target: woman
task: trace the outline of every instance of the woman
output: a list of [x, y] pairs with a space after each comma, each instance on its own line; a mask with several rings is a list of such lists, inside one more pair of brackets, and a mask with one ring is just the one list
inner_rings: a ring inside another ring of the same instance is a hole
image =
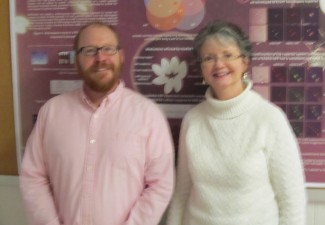
[[262, 98], [252, 90], [252, 82], [246, 77], [252, 55], [250, 42], [247, 37], [238, 26], [225, 22], [212, 22], [201, 30], [194, 41], [194, 52], [199, 60], [204, 80], [209, 86], [206, 92], [206, 100], [189, 111], [183, 119], [180, 137], [180, 144], [177, 174], [177, 182], [173, 200], [170, 207], [167, 225], [300, 225], [305, 224], [305, 195], [303, 170], [297, 142], [285, 114], [278, 107]]

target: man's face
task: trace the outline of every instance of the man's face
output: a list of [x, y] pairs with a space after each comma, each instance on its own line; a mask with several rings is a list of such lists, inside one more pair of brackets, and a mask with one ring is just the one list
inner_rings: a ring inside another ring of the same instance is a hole
[[[118, 84], [121, 71], [124, 60], [124, 56], [122, 50], [118, 50], [115, 54], [111, 55], [107, 54], [103, 51], [99, 50], [95, 55], [86, 55], [81, 52], [76, 57], [76, 65], [80, 75], [83, 79], [87, 87], [96, 92], [108, 92], [114, 89]], [[118, 45], [118, 41], [116, 36], [113, 31], [103, 26], [90, 26], [83, 30], [80, 36], [78, 44], [78, 49], [88, 46], [92, 46], [98, 48], [105, 46], [109, 46], [115, 49]]]

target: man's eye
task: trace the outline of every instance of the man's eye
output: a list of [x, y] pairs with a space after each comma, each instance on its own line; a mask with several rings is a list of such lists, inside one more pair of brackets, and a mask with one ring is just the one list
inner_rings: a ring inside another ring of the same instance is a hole
[[86, 54], [91, 54], [97, 51], [95, 50], [97, 49], [91, 48], [87, 49], [84, 49]]
[[101, 49], [103, 50], [101, 51], [106, 52], [111, 52], [114, 50], [110, 47], [105, 47]]

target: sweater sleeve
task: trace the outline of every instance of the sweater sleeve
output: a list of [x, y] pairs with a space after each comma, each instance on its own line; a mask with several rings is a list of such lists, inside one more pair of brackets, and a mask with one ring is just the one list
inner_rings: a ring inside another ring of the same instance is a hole
[[300, 156], [300, 152], [297, 141], [289, 123], [284, 113], [280, 110], [273, 113], [269, 131], [267, 138], [267, 150], [269, 154], [269, 170], [270, 180], [275, 193], [275, 197], [278, 203], [279, 209], [279, 225], [305, 225], [306, 195], [304, 185], [304, 176], [301, 157]]
[[177, 162], [176, 185], [174, 193], [168, 213], [167, 221], [167, 225], [182, 225], [183, 223], [184, 215], [187, 203], [190, 193], [192, 184], [188, 168], [186, 142], [187, 122], [184, 120], [181, 128], [179, 142], [179, 148], [177, 156], [178, 156]]

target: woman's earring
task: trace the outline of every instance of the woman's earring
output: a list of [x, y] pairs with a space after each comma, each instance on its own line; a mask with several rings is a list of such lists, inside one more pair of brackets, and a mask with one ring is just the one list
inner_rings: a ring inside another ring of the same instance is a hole
[[244, 80], [247, 80], [248, 78], [248, 73], [246, 71], [242, 76], [243, 81]]
[[202, 85], [206, 85], [206, 82], [204, 78], [202, 81]]

